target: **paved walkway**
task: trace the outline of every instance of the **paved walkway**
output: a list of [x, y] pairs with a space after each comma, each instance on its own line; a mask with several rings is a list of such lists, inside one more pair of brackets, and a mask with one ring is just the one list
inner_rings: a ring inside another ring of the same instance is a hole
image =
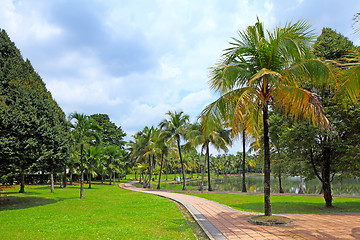
[[177, 201], [186, 207], [210, 239], [304, 239], [308, 240], [315, 239], [360, 239], [360, 214], [282, 214], [294, 221], [288, 226], [263, 226], [250, 224], [247, 220], [251, 216], [255, 215], [256, 213], [241, 212], [220, 204], [202, 198], [176, 193], [137, 188], [128, 183], [123, 183], [119, 185], [125, 189], [153, 194], [168, 198]]

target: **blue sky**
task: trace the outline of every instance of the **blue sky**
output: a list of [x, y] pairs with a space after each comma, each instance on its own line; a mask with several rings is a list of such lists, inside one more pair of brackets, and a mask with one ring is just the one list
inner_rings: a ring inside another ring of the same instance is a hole
[[[305, 20], [311, 23], [315, 32], [320, 34], [322, 27], [331, 27], [354, 41], [356, 38], [353, 33], [352, 20], [355, 13], [360, 11], [360, 0], [318, 0], [216, 0], [212, 1], [198, 0], [103, 0], [1, 0], [0, 15], [0, 28], [5, 29], [20, 50], [24, 58], [28, 58], [43, 79], [48, 89], [67, 115], [75, 111], [86, 114], [105, 113], [130, 136], [145, 126], [157, 125], [164, 117], [168, 110], [183, 110], [194, 121], [204, 107], [217, 98], [210, 90], [208, 84], [209, 68], [215, 64], [228, 44], [232, 37], [236, 37], [238, 32], [255, 23], [257, 15], [268, 30], [291, 21]], [[232, 152], [241, 151], [241, 146], [235, 145]]]

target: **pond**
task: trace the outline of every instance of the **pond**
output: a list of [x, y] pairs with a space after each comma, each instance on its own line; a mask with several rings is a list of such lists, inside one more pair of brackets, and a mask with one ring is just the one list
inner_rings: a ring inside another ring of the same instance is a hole
[[[345, 195], [360, 196], [360, 179], [356, 178], [342, 179], [335, 177], [332, 183], [332, 191], [333, 195]], [[242, 176], [237, 175], [233, 176], [226, 176], [217, 178], [216, 175], [212, 180], [212, 186], [215, 191], [225, 191], [234, 192], [241, 191], [242, 187]], [[263, 176], [251, 174], [246, 176], [246, 186], [248, 192], [263, 192]], [[300, 188], [301, 181], [299, 176], [295, 177], [282, 177], [282, 181], [283, 189], [285, 193], [298, 193]], [[321, 187], [320, 180], [316, 179], [306, 180], [303, 181], [304, 193], [309, 194], [319, 194]], [[271, 176], [271, 193], [279, 193], [279, 188], [278, 179]], [[200, 186], [201, 180], [197, 181], [192, 181], [187, 185], [194, 186]], [[204, 189], [206, 189], [207, 183], [204, 178]]]

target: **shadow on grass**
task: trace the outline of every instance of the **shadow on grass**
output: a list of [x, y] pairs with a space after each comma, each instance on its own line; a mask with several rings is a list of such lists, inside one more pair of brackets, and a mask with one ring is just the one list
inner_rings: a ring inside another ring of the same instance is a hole
[[24, 209], [32, 207], [40, 206], [55, 203], [61, 200], [62, 199], [57, 200], [44, 198], [38, 197], [22, 197], [12, 196], [9, 196], [5, 197], [0, 197], [0, 211], [11, 210], [20, 209]]

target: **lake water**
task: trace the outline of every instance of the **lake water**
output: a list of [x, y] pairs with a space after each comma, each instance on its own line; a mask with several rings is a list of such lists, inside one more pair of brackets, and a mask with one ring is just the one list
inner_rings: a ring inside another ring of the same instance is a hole
[[[332, 183], [332, 191], [333, 195], [347, 195], [360, 196], [360, 179], [358, 178], [340, 179], [335, 177]], [[227, 176], [218, 178], [215, 176], [212, 180], [212, 186], [215, 191], [225, 191], [234, 192], [241, 191], [242, 187], [242, 176], [237, 175], [235, 176]], [[246, 186], [248, 192], [263, 192], [263, 175], [247, 175], [246, 178]], [[285, 193], [298, 193], [300, 188], [301, 180], [300, 182], [300, 177], [282, 177], [282, 181], [283, 189]], [[310, 180], [303, 180], [304, 193], [311, 194], [319, 194], [321, 187], [321, 182], [317, 179]], [[277, 178], [271, 177], [271, 193], [279, 193], [279, 186]], [[201, 180], [189, 183], [189, 185], [194, 186], [200, 186]], [[204, 189], [206, 189], [207, 183], [204, 178]]]

